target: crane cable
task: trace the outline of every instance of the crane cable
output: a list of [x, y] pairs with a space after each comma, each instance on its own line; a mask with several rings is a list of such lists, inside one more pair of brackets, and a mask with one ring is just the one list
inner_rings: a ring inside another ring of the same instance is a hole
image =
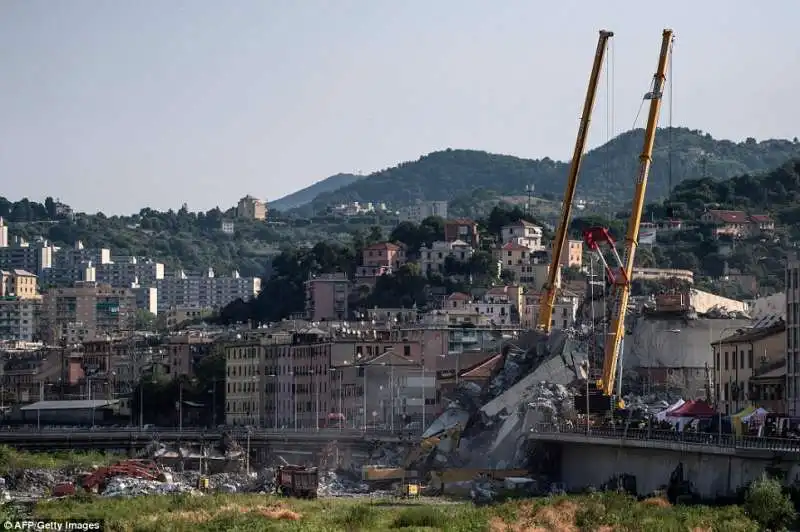
[[669, 72], [668, 87], [669, 93], [668, 97], [669, 111], [668, 121], [669, 119], [668, 152], [668, 187], [667, 198], [669, 198], [673, 188], [673, 85], [674, 81], [673, 70], [673, 54], [675, 38], [672, 37], [669, 50]]

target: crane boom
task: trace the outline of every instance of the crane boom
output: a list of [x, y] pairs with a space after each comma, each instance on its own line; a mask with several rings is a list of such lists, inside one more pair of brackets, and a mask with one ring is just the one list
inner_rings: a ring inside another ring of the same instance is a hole
[[599, 83], [600, 73], [607, 48], [608, 41], [613, 36], [613, 32], [605, 30], [600, 30], [598, 42], [575, 145], [568, 176], [562, 207], [562, 211], [553, 246], [552, 256], [547, 279], [540, 302], [538, 328], [543, 331], [549, 333], [551, 329], [551, 324], [557, 292], [557, 276], [560, 266], [559, 262], [564, 249], [572, 211], [572, 207], [581, 163], [588, 134], [589, 125]]
[[673, 30], [664, 29], [657, 69], [653, 79], [652, 90], [644, 98], [650, 100], [649, 112], [644, 137], [643, 149], [639, 158], [640, 163], [636, 179], [631, 213], [628, 223], [621, 275], [617, 276], [618, 281], [613, 285], [616, 293], [611, 325], [605, 344], [601, 389], [604, 395], [612, 396], [616, 376], [619, 351], [625, 331], [625, 319], [630, 293], [635, 254], [638, 243], [639, 230], [644, 204], [648, 176], [651, 164], [655, 138], [661, 107], [666, 75], [673, 39]]

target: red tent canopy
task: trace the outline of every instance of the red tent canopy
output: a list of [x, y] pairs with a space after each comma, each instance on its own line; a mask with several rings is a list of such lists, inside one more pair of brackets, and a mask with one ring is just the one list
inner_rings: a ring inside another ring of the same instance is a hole
[[672, 417], [710, 418], [716, 414], [715, 410], [705, 402], [700, 400], [689, 400], [678, 408], [668, 413], [667, 416]]

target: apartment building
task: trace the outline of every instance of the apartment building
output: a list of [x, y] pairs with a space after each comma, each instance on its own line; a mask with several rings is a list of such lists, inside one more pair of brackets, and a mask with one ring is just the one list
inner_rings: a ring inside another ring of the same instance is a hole
[[564, 267], [572, 267], [579, 268], [582, 266], [583, 258], [583, 248], [584, 244], [582, 240], [568, 240], [560, 256], [559, 264]]
[[306, 299], [305, 304], [305, 310], [306, 318], [312, 321], [335, 320], [343, 320], [349, 318], [349, 305], [348, 301], [350, 290], [350, 283], [345, 273], [334, 273], [332, 274], [323, 274], [312, 278], [305, 282]]
[[787, 324], [781, 320], [772, 325], [755, 329], [741, 329], [726, 337], [711, 343], [712, 349], [714, 376], [714, 391], [719, 407], [727, 414], [732, 414], [752, 404], [755, 396], [753, 386], [749, 380], [758, 374], [775, 369], [775, 364], [784, 364], [787, 341]]
[[422, 246], [419, 251], [420, 259], [419, 258], [421, 273], [444, 273], [446, 263], [449, 259], [461, 263], [468, 263], [475, 251], [470, 245], [463, 241], [457, 240], [452, 242], [440, 241], [434, 242], [429, 246]]
[[8, 231], [8, 227], [5, 223], [3, 217], [0, 217], [0, 248], [4, 248], [8, 247], [9, 242], [8, 238], [9, 234]]
[[247, 195], [239, 200], [236, 209], [236, 216], [243, 219], [258, 220], [262, 221], [266, 219], [268, 211], [266, 202], [249, 195]]
[[166, 342], [159, 347], [164, 356], [165, 368], [166, 373], [173, 379], [181, 376], [194, 377], [196, 367], [201, 360], [212, 353], [214, 348], [214, 341], [206, 335], [186, 333], [168, 336]]
[[217, 277], [213, 269], [209, 268], [205, 275], [191, 275], [181, 270], [175, 275], [156, 280], [156, 284], [158, 300], [158, 313], [165, 312], [172, 308], [178, 308], [213, 309], [222, 307], [237, 299], [247, 300], [258, 295], [261, 289], [261, 279], [257, 277], [241, 277], [236, 270], [230, 277]]
[[329, 375], [332, 341], [328, 333], [315, 327], [297, 332], [270, 332], [258, 338], [244, 339], [224, 346], [226, 362], [226, 423], [233, 425], [249, 425], [265, 427], [282, 427], [315, 428], [324, 424], [331, 409]]
[[448, 211], [448, 203], [445, 201], [430, 201], [426, 202], [418, 201], [411, 205], [401, 208], [399, 212], [399, 222], [409, 222], [419, 224], [425, 219], [434, 216], [439, 217], [443, 219], [447, 219]]
[[0, 340], [33, 341], [36, 335], [36, 330], [38, 315], [41, 303], [41, 297], [38, 291], [36, 275], [24, 270], [18, 270], [6, 271], [0, 270]]
[[785, 274], [786, 301], [786, 401], [789, 416], [800, 416], [800, 257], [792, 253], [788, 258]]
[[[580, 296], [567, 290], [561, 289], [558, 293], [556, 297], [551, 323], [552, 329], [568, 329], [574, 327], [580, 303]], [[524, 329], [534, 329], [538, 324], [538, 320], [542, 294], [541, 292], [532, 292], [525, 295], [525, 301], [524, 310], [521, 319], [521, 324]]]
[[425, 371], [424, 367], [408, 358], [402, 356], [391, 350], [389, 350], [357, 364], [345, 364], [333, 368], [330, 378], [332, 407], [347, 427], [377, 427], [389, 429], [399, 429], [411, 421], [432, 420], [436, 412], [436, 372]]
[[478, 248], [480, 244], [480, 237], [477, 222], [467, 219], [456, 219], [454, 220], [449, 220], [445, 222], [445, 240], [451, 242], [458, 240], [465, 242], [474, 248]]
[[55, 252], [55, 248], [46, 241], [37, 242], [32, 245], [20, 237], [14, 237], [13, 242], [9, 242], [7, 237], [4, 246], [0, 246], [0, 269], [11, 270], [19, 269], [31, 272], [39, 275], [47, 269], [52, 267], [53, 259]]
[[135, 285], [150, 287], [155, 287], [157, 282], [165, 278], [165, 271], [164, 264], [140, 257], [130, 256], [120, 256], [107, 263], [96, 264], [96, 281], [118, 287], [129, 287]]
[[41, 399], [52, 399], [59, 390], [54, 388], [61, 383], [63, 361], [62, 350], [40, 346], [34, 349], [27, 349], [5, 350], [0, 354], [2, 369], [0, 373], [0, 394], [4, 403], [28, 403], [37, 401]]
[[519, 221], [502, 227], [501, 232], [502, 243], [505, 244], [513, 243], [524, 247], [531, 251], [542, 249], [542, 228], [532, 223], [520, 219]]
[[40, 326], [40, 336], [48, 342], [57, 342], [74, 336], [78, 330], [83, 332], [77, 335], [87, 340], [124, 330], [132, 330], [136, 306], [136, 297], [130, 288], [117, 288], [94, 282], [76, 282], [73, 287], [54, 288], [47, 291], [43, 298]]

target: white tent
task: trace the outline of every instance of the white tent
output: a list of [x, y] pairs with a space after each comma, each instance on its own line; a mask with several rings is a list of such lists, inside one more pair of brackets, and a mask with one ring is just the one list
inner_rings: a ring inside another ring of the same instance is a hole
[[682, 398], [677, 401], [669, 406], [664, 410], [658, 413], [655, 416], [658, 421], [662, 421], [666, 420], [668, 414], [673, 411], [685, 404], [685, 402]]

